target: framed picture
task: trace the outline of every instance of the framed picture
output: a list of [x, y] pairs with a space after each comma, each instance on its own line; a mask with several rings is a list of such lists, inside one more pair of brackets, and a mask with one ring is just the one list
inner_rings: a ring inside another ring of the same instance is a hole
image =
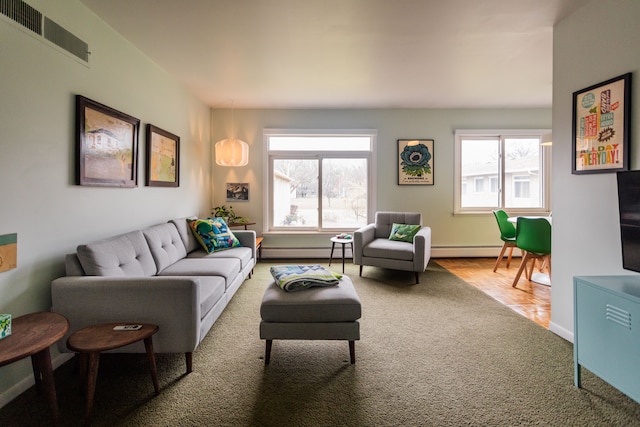
[[572, 158], [572, 174], [578, 174], [612, 172], [628, 170], [630, 161], [629, 153], [631, 72], [573, 93], [572, 144], [573, 151]]
[[434, 185], [434, 180], [433, 167], [434, 143], [434, 139], [398, 139], [398, 185]]
[[147, 123], [146, 132], [146, 185], [160, 187], [179, 187], [180, 140], [179, 137], [153, 125]]
[[137, 187], [138, 137], [140, 120], [82, 96], [76, 95], [76, 148], [77, 153], [76, 172], [76, 184], [87, 186]]
[[249, 201], [249, 183], [226, 183], [226, 201]]

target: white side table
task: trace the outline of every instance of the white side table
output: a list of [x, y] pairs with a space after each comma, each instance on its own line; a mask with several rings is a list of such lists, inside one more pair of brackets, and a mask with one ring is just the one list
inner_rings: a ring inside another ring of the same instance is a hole
[[335, 246], [336, 242], [342, 245], [342, 271], [344, 274], [345, 254], [345, 246], [350, 243], [352, 254], [353, 252], [353, 238], [349, 239], [342, 238], [336, 237], [332, 237], [331, 239], [332, 245], [329, 263], [330, 267], [331, 263]]

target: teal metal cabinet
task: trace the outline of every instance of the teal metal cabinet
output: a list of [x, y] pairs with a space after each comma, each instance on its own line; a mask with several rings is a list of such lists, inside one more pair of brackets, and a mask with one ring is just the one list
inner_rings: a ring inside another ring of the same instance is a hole
[[577, 387], [581, 387], [581, 367], [584, 367], [636, 401], [640, 403], [640, 276], [576, 276], [574, 280], [574, 380]]

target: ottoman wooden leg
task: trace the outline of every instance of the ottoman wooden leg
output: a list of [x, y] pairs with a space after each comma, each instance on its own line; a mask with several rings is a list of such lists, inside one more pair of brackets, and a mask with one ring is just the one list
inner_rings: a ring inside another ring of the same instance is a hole
[[266, 341], [265, 354], [265, 365], [268, 365], [270, 362], [270, 356], [272, 345], [272, 341], [271, 339], [267, 339]]
[[350, 356], [350, 360], [351, 364], [355, 364], [355, 342], [354, 340], [350, 340], [349, 343]]

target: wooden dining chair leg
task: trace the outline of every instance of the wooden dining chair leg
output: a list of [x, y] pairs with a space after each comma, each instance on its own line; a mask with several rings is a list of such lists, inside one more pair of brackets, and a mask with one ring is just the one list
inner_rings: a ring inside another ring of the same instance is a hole
[[516, 287], [517, 284], [522, 274], [522, 272], [526, 270], [526, 265], [529, 261], [531, 258], [531, 256], [529, 252], [525, 252], [525, 254], [523, 258], [522, 259], [520, 266], [512, 284], [512, 287]]
[[510, 248], [509, 254], [507, 260], [506, 266], [507, 268], [511, 265], [510, 264], [513, 254], [513, 250], [515, 246], [511, 245]]
[[505, 252], [509, 243], [505, 242], [497, 259], [493, 269], [493, 272], [496, 272], [499, 265], [503, 258]]

